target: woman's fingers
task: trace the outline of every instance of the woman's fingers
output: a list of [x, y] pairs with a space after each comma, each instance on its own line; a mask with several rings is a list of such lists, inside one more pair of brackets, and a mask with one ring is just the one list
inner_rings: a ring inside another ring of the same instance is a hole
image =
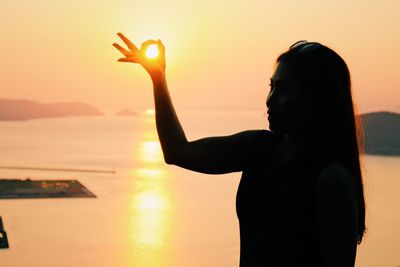
[[117, 34], [127, 46], [131, 51], [135, 51], [139, 49], [126, 37], [121, 33], [117, 33]]
[[162, 51], [165, 51], [165, 47], [160, 39], [159, 38], [157, 42]]
[[126, 37], [121, 33], [117, 33], [117, 34], [123, 41], [128, 47], [131, 50], [126, 49], [120, 45], [116, 43], [113, 44], [113, 46], [117, 49], [124, 55], [125, 55], [125, 58], [121, 58], [117, 60], [120, 62], [123, 62], [140, 63], [141, 61], [140, 53], [137, 47]]
[[131, 52], [127, 50], [118, 44], [116, 43], [114, 43], [113, 46], [120, 51], [123, 55], [127, 56], [131, 55]]
[[[123, 41], [127, 45], [128, 49], [127, 49], [116, 43], [113, 44], [114, 47], [122, 53], [125, 57], [118, 59], [118, 62], [122, 62], [135, 63], [142, 65], [146, 70], [150, 74], [157, 71], [161, 70], [165, 70], [165, 48], [160, 40], [148, 40], [142, 43], [140, 50], [127, 38], [121, 33], [116, 33]], [[160, 54], [159, 56], [153, 59], [147, 58], [145, 53], [147, 49], [151, 45], [155, 45], [159, 48]]]
[[124, 62], [137, 63], [141, 63], [141, 59], [140, 57], [130, 56], [132, 57], [127, 57], [118, 59], [118, 62]]
[[143, 51], [149, 46], [153, 44], [157, 44], [158, 42], [155, 40], [148, 40], [144, 42], [143, 42], [141, 46], [141, 50]]

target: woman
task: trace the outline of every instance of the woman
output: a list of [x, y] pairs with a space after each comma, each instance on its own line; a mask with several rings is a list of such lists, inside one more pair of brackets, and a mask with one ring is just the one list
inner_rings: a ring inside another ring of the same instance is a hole
[[[219, 174], [242, 171], [242, 177], [238, 189], [236, 203], [240, 229], [240, 266], [334, 266], [341, 267], [354, 266], [357, 246], [362, 240], [365, 229], [365, 207], [357, 137], [357, 130], [351, 94], [350, 74], [344, 60], [332, 50], [318, 43], [301, 41], [293, 45], [277, 59], [277, 66], [270, 83], [270, 91], [266, 102], [270, 130], [250, 130], [227, 136], [206, 138], [194, 141], [188, 141], [174, 109], [168, 90], [165, 75], [165, 49], [161, 42], [151, 40], [144, 43], [140, 50], [123, 35], [119, 33], [120, 37], [130, 50], [114, 44], [117, 49], [126, 56], [118, 61], [141, 64], [150, 75], [153, 82], [157, 130], [166, 162], [194, 171], [211, 174]], [[152, 44], [158, 45], [161, 54], [157, 59], [146, 59], [143, 52]]]

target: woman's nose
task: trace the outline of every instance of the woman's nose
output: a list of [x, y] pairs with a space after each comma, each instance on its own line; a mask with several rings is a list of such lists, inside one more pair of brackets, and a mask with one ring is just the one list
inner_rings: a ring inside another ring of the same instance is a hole
[[270, 91], [268, 95], [266, 100], [266, 104], [267, 108], [270, 108], [272, 103], [272, 101], [274, 97], [273, 98], [274, 94], [273, 91]]

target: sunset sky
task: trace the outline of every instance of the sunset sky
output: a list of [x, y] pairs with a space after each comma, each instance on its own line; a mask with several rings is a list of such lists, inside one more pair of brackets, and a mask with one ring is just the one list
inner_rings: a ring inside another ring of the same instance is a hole
[[122, 43], [115, 33], [122, 32], [138, 45], [147, 39], [161, 39], [166, 47], [168, 83], [177, 111], [188, 108], [236, 108], [264, 110], [268, 84], [276, 57], [297, 40], [304, 39], [321, 42], [337, 51], [348, 63], [352, 75], [354, 96], [361, 112], [387, 110], [400, 112], [400, 0], [359, 0], [355, 1], [335, 0], [326, 1], [314, 0], [269, 1], [265, 0], [230, 1], [204, 0], [199, 1], [165, 0], [128, 1], [124, 0], [74, 0], [64, 1], [42, 0], [2, 1], [0, 12], [1, 35], [0, 98], [29, 99], [44, 102], [59, 102], [80, 101], [89, 103], [103, 111], [112, 113], [123, 108], [135, 110], [152, 107], [153, 103], [151, 82], [145, 71], [138, 66], [116, 62], [121, 56], [111, 43], [117, 42]]

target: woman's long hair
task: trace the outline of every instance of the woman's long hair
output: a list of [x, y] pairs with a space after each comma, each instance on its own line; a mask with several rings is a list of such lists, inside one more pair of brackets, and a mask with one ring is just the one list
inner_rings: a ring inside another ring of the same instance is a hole
[[329, 48], [318, 43], [313, 43], [303, 42], [277, 57], [277, 64], [283, 62], [292, 66], [297, 70], [302, 78], [300, 82], [302, 91], [310, 120], [309, 122], [312, 127], [313, 137], [317, 142], [320, 151], [325, 151], [325, 155], [332, 161], [339, 163], [348, 170], [353, 180], [357, 198], [358, 210], [358, 223], [357, 244], [361, 243], [365, 230], [365, 205], [362, 176], [359, 156], [362, 151], [363, 146], [361, 142], [361, 132], [355, 112], [351, 91], [351, 84], [350, 73], [344, 60], [335, 52]]

